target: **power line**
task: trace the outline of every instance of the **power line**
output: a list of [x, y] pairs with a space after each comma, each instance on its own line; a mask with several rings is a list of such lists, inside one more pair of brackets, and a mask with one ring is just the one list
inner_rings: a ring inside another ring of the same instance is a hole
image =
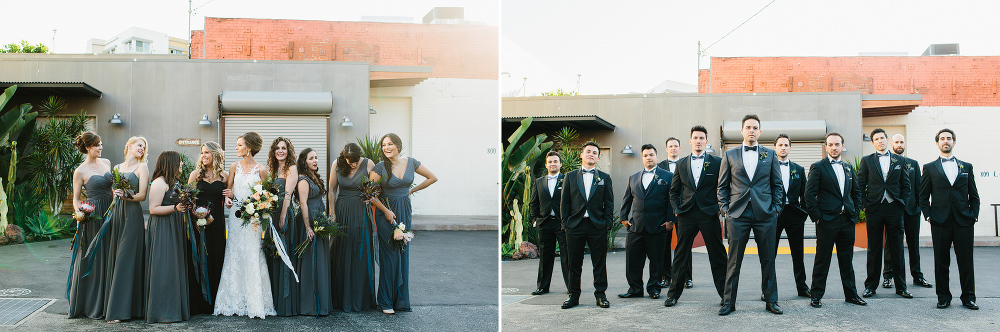
[[745, 21], [729, 32], [721, 38], [707, 47], [700, 52], [706, 52], [706, 51], [717, 43], [725, 38], [733, 32], [740, 28], [742, 26], [750, 20], [759, 14], [765, 9], [776, 1], [777, 0], [772, 0], [772, 1], [759, 10], [758, 12], [753, 15]]

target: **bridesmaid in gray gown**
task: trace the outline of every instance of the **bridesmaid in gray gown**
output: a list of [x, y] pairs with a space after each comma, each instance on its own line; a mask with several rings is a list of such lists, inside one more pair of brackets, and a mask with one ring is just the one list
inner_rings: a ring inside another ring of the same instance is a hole
[[[83, 278], [87, 270], [89, 260], [84, 258], [87, 248], [102, 226], [104, 220], [92, 220], [78, 225], [77, 232], [74, 238], [70, 273], [67, 288], [67, 298], [69, 302], [69, 318], [86, 317], [97, 319], [103, 319], [105, 306], [104, 296], [106, 245], [93, 254], [93, 260], [90, 274]], [[95, 208], [93, 214], [102, 217], [112, 202], [111, 181], [105, 174], [111, 170], [111, 163], [108, 159], [100, 158], [103, 149], [100, 137], [92, 132], [81, 133], [76, 139], [75, 145], [79, 151], [85, 155], [85, 161], [78, 166], [73, 175], [73, 204], [75, 211], [84, 202], [92, 204]], [[86, 188], [86, 200], [83, 200], [83, 188]]]
[[[380, 271], [377, 302], [383, 313], [393, 314], [397, 311], [411, 311], [408, 289], [408, 250], [397, 249], [391, 244], [393, 227], [402, 222], [408, 230], [412, 227], [412, 209], [409, 195], [426, 187], [437, 181], [436, 176], [412, 157], [401, 158], [399, 154], [402, 146], [400, 138], [393, 132], [381, 137], [381, 161], [374, 167], [369, 176], [373, 181], [381, 182], [382, 191], [389, 206], [380, 207], [376, 216], [379, 250], [379, 261]], [[415, 178], [414, 173], [424, 176], [425, 180], [415, 187], [409, 188]]]
[[184, 214], [188, 208], [171, 196], [172, 189], [181, 170], [182, 162], [179, 153], [175, 151], [164, 151], [158, 158], [149, 192], [150, 197], [149, 208], [150, 215], [149, 228], [146, 234], [146, 260], [149, 264], [146, 270], [146, 283], [144, 288], [145, 302], [145, 318], [148, 323], [165, 323], [189, 320], [191, 311], [189, 292], [188, 257], [185, 250], [187, 244]]
[[306, 148], [300, 153], [298, 161], [298, 168], [301, 173], [297, 186], [296, 194], [300, 203], [300, 212], [295, 221], [293, 228], [298, 227], [304, 229], [305, 236], [303, 240], [312, 239], [313, 241], [298, 260], [297, 269], [300, 279], [300, 299], [299, 314], [303, 315], [324, 316], [329, 314], [332, 307], [330, 269], [330, 239], [326, 237], [316, 237], [312, 229], [312, 220], [316, 215], [327, 212], [323, 198], [327, 192], [318, 170], [318, 155], [312, 148]]
[[[292, 186], [286, 186], [286, 183], [296, 183], [299, 177], [297, 169], [294, 146], [288, 138], [278, 137], [271, 143], [267, 163], [272, 179], [272, 187], [278, 188], [286, 193], [280, 201], [281, 206], [272, 217], [272, 221], [279, 233], [284, 244], [286, 252], [292, 252], [304, 233], [304, 228], [288, 226], [294, 221], [294, 213], [291, 209], [292, 194], [296, 189]], [[292, 275], [290, 270], [279, 257], [266, 256], [276, 316], [291, 316], [298, 315], [299, 307], [299, 284]], [[288, 255], [294, 267], [298, 260], [294, 255]]]
[[143, 317], [144, 311], [143, 283], [144, 275], [144, 257], [145, 219], [142, 212], [141, 202], [146, 200], [149, 172], [146, 162], [147, 152], [147, 143], [144, 137], [130, 137], [125, 148], [125, 161], [114, 167], [124, 175], [135, 192], [130, 197], [121, 189], [114, 190], [116, 198], [107, 220], [109, 224], [104, 241], [109, 251], [106, 272], [109, 277], [106, 283], [106, 301], [105, 318], [110, 324], [126, 320]]
[[336, 213], [330, 217], [338, 223], [347, 235], [334, 238], [332, 242], [332, 271], [333, 301], [334, 309], [340, 309], [346, 312], [356, 312], [375, 308], [373, 244], [372, 221], [366, 214], [367, 205], [363, 202], [359, 187], [374, 166], [369, 159], [361, 157], [362, 153], [360, 146], [355, 143], [347, 143], [330, 172], [330, 207]]

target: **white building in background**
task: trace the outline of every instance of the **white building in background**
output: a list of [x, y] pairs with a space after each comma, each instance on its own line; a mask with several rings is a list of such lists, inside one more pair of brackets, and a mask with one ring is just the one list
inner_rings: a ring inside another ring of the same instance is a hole
[[94, 38], [89, 40], [87, 45], [86, 53], [101, 54], [188, 54], [189, 46], [189, 40], [169, 36], [164, 33], [136, 27], [132, 27], [107, 40]]

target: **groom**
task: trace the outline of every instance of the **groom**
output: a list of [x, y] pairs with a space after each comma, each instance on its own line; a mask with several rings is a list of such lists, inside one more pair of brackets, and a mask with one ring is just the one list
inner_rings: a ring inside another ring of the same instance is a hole
[[559, 212], [566, 235], [568, 256], [570, 261], [570, 296], [562, 305], [562, 309], [568, 309], [579, 305], [584, 247], [589, 246], [593, 269], [596, 304], [603, 308], [610, 308], [605, 292], [608, 286], [606, 264], [607, 233], [613, 221], [613, 202], [612, 183], [610, 175], [596, 169], [596, 165], [600, 158], [600, 149], [595, 142], [588, 142], [583, 145], [581, 156], [582, 164], [580, 169], [571, 171], [565, 175]]

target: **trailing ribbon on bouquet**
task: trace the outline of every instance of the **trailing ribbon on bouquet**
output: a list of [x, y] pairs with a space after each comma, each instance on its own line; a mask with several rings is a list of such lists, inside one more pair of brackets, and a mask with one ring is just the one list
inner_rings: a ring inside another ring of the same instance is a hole
[[[296, 281], [299, 282], [299, 279], [290, 260], [280, 236], [272, 236], [273, 241], [275, 245], [278, 255], [284, 263], [291, 271]], [[274, 227], [273, 223], [268, 223], [272, 234], [277, 234], [276, 228]]]
[[368, 226], [374, 226], [374, 223], [369, 224], [369, 220], [375, 221], [374, 220], [371, 215], [372, 212], [371, 203], [365, 203], [365, 218], [362, 224], [363, 235], [362, 238], [362, 250], [360, 254], [362, 255], [361, 259], [365, 259], [366, 255], [368, 259], [366, 260], [368, 272], [367, 276], [368, 276], [370, 288], [369, 291], [371, 295], [375, 295], [374, 264], [373, 239], [369, 233], [370, 227]]
[[99, 248], [103, 238], [107, 230], [111, 224], [111, 220], [110, 216], [113, 211], [118, 211], [120, 217], [124, 217], [124, 204], [117, 204], [123, 199], [115, 195], [109, 208], [104, 215], [104, 221], [98, 233], [91, 242], [83, 258], [88, 260], [86, 271], [81, 278], [87, 277], [90, 273], [92, 268], [94, 258], [93, 254], [95, 250]]
[[[187, 231], [187, 236], [191, 245], [191, 256], [193, 260], [196, 279], [200, 285], [202, 295], [204, 300], [211, 305], [212, 301], [209, 288], [209, 279], [207, 275], [207, 253], [205, 245], [205, 230], [201, 227], [198, 237], [194, 236], [194, 228], [199, 226], [189, 225], [194, 220], [187, 218], [188, 212], [184, 212]], [[202, 245], [198, 245], [199, 238]]]
[[72, 257], [70, 261], [70, 267], [69, 272], [67, 277], [67, 281], [66, 296], [67, 300], [70, 300], [69, 295], [73, 272], [73, 267], [75, 263], [76, 256], [79, 249], [79, 243], [82, 237], [81, 232], [85, 231], [84, 227], [79, 227], [75, 233], [72, 244]]

